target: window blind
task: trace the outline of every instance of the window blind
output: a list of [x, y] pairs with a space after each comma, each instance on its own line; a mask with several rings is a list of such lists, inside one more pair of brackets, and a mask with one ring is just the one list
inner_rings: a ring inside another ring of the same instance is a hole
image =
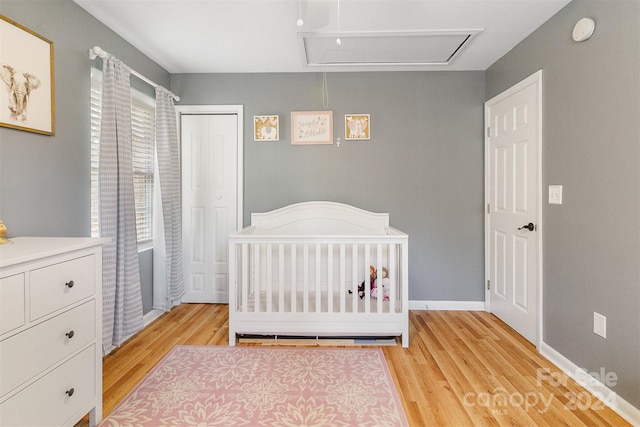
[[[140, 242], [152, 239], [153, 190], [154, 176], [155, 101], [150, 97], [132, 89], [132, 109], [131, 113], [132, 141], [132, 153], [137, 239]], [[99, 236], [98, 170], [99, 164], [99, 149], [102, 97], [102, 74], [99, 70], [92, 68], [91, 73], [91, 191], [91, 234], [95, 237]]]

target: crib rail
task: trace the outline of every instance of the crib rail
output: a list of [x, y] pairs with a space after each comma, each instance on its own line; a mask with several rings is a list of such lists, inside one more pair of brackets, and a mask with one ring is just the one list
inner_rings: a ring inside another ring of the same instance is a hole
[[[406, 235], [390, 227], [386, 235], [362, 236], [273, 236], [254, 234], [250, 232], [233, 234], [229, 241], [229, 288], [230, 344], [234, 345], [235, 333], [278, 333], [284, 336], [283, 328], [293, 334], [300, 333], [345, 335], [354, 332], [377, 334], [403, 334], [403, 344], [408, 345], [408, 261], [408, 240]], [[380, 319], [380, 328], [365, 324], [372, 319]], [[336, 323], [328, 327], [313, 324], [325, 322], [332, 318]], [[372, 283], [370, 275], [372, 267], [378, 276]], [[392, 319], [389, 325], [384, 325], [385, 318]], [[346, 323], [344, 329], [339, 322]], [[371, 292], [372, 285], [377, 289]]]

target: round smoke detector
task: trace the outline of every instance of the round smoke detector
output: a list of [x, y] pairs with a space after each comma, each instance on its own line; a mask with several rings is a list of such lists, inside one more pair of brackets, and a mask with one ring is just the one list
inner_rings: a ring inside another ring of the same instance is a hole
[[580, 42], [588, 40], [593, 34], [595, 29], [595, 23], [593, 19], [589, 18], [581, 18], [576, 24], [573, 30], [573, 38], [576, 42]]

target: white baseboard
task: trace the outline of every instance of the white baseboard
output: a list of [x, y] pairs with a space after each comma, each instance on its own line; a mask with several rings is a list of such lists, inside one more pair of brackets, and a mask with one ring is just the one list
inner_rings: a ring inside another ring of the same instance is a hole
[[476, 311], [485, 311], [485, 301], [439, 301], [417, 300], [409, 300], [409, 310], [453, 310]]
[[153, 309], [143, 316], [144, 327], [146, 328], [148, 325], [165, 313], [164, 311], [156, 309]]
[[640, 410], [619, 396], [605, 385], [597, 381], [578, 366], [551, 347], [543, 341], [539, 348], [540, 353], [564, 372], [569, 377], [581, 384], [584, 388], [634, 426], [640, 426]]

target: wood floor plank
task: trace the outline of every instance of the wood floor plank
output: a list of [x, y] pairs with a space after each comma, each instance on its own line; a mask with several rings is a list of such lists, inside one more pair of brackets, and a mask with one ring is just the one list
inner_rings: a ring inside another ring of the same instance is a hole
[[[485, 312], [431, 311], [410, 311], [411, 346], [405, 350], [399, 344], [382, 348], [410, 426], [594, 426], [626, 426], [630, 425], [612, 410], [602, 405], [580, 385], [569, 378], [537, 352], [536, 348], [494, 316]], [[105, 417], [175, 345], [228, 345], [228, 312], [226, 304], [183, 304], [166, 313], [103, 360], [103, 412]], [[279, 344], [290, 346], [358, 346], [355, 342], [310, 340], [280, 340]], [[265, 340], [239, 341], [238, 345], [274, 345]], [[561, 385], [546, 379], [552, 374], [564, 381]], [[578, 405], [577, 396], [590, 400], [591, 405]]]

